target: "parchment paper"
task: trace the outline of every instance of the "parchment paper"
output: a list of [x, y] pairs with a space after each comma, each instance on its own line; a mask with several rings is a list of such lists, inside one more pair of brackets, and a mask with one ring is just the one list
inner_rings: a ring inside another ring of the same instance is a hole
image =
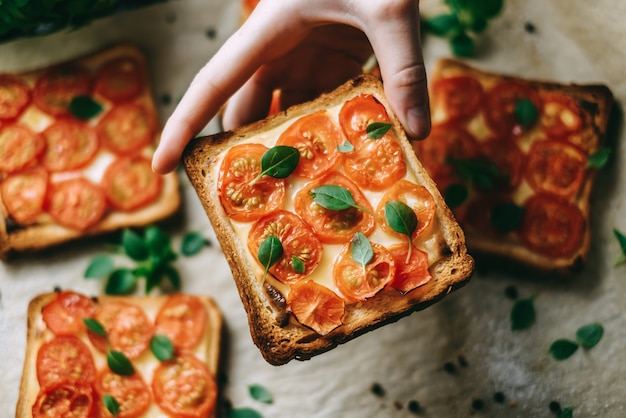
[[[548, 279], [495, 269], [478, 268], [470, 284], [434, 306], [364, 336], [304, 363], [295, 361], [277, 368], [266, 363], [250, 339], [245, 315], [228, 268], [195, 193], [181, 171], [184, 199], [182, 219], [169, 229], [177, 246], [184, 231], [201, 231], [215, 244], [196, 256], [177, 261], [185, 292], [212, 294], [225, 314], [226, 339], [221, 390], [233, 407], [252, 407], [267, 417], [470, 417], [551, 417], [550, 401], [574, 407], [574, 417], [626, 417], [626, 316], [623, 311], [626, 294], [626, 266], [614, 267], [620, 248], [612, 233], [614, 227], [626, 232], [624, 131], [619, 117], [610, 139], [613, 150], [610, 165], [601, 171], [593, 194], [592, 249], [586, 269], [568, 280]], [[507, 0], [504, 11], [478, 40], [481, 53], [469, 62], [482, 68], [533, 78], [580, 83], [604, 83], [611, 88], [619, 104], [626, 98], [626, 30], [622, 19], [626, 16], [626, 3], [618, 0], [595, 2], [580, 0]], [[161, 117], [165, 120], [197, 71], [236, 27], [239, 19], [238, 1], [177, 0], [97, 21], [84, 29], [0, 44], [0, 71], [19, 71], [35, 68], [96, 50], [118, 40], [136, 42], [147, 54]], [[0, 265], [0, 416], [13, 417], [24, 356], [27, 304], [35, 295], [59, 286], [94, 294], [103, 292], [103, 282], [83, 279], [83, 273], [93, 255], [106, 253], [103, 240]], [[580, 350], [561, 363], [548, 356], [548, 346], [558, 338], [574, 339], [577, 327], [593, 322], [602, 323], [605, 333], [599, 344], [590, 350]], [[537, 318], [530, 330], [511, 332], [509, 316], [514, 301], [505, 295], [505, 288], [514, 286], [520, 298], [534, 297]], [[451, 55], [445, 41], [428, 35], [423, 42], [428, 69], [438, 57]], [[249, 384], [262, 384], [273, 394], [274, 402], [268, 405], [257, 402], [247, 393]], [[437, 9], [437, 0], [424, 0], [423, 13]], [[214, 121], [204, 131], [209, 134], [219, 128]], [[493, 398], [496, 391], [505, 396], [501, 403]], [[534, 32], [525, 31], [525, 24], [532, 23]], [[419, 403], [419, 413], [408, 407]]]

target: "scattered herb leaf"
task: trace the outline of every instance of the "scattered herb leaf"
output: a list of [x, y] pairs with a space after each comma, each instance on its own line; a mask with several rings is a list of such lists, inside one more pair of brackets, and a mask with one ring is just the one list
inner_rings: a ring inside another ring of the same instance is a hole
[[131, 293], [136, 287], [137, 283], [137, 279], [131, 270], [126, 268], [120, 268], [115, 270], [114, 270], [108, 278], [105, 287], [105, 293], [111, 295], [122, 295]]
[[450, 44], [453, 54], [459, 57], [472, 57], [475, 53], [475, 44], [473, 38], [469, 36], [466, 32], [462, 32], [453, 36], [450, 40]]
[[435, 35], [441, 37], [446, 37], [451, 35], [457, 32], [462, 29], [460, 22], [457, 15], [453, 13], [443, 14], [432, 17], [425, 20], [425, 26], [426, 30]]
[[265, 268], [263, 277], [262, 282], [264, 282], [269, 269], [282, 257], [283, 253], [283, 249], [282, 245], [280, 241], [277, 237], [273, 235], [269, 235], [261, 244], [259, 247], [257, 256], [259, 261]]
[[149, 250], [146, 241], [136, 233], [129, 229], [125, 229], [122, 234], [122, 245], [124, 249], [127, 256], [136, 261], [143, 261], [147, 259], [149, 255]]
[[524, 212], [524, 208], [513, 203], [501, 203], [493, 206], [490, 213], [489, 222], [491, 227], [500, 232], [507, 233], [516, 229], [521, 224]]
[[114, 268], [114, 261], [110, 256], [106, 255], [98, 255], [92, 259], [86, 270], [85, 269], [84, 277], [88, 279], [93, 278], [100, 278], [110, 275]]
[[253, 384], [248, 386], [250, 396], [257, 401], [264, 403], [269, 404], [273, 403], [273, 398], [271, 393], [264, 387], [257, 384]]
[[618, 241], [618, 242], [620, 246], [621, 253], [618, 259], [615, 263], [615, 267], [616, 266], [626, 263], [626, 235], [625, 235], [617, 229], [614, 228], [613, 231], [614, 235]]
[[302, 274], [305, 272], [306, 268], [304, 263], [301, 259], [296, 256], [292, 256], [292, 264], [294, 271], [298, 274]]
[[558, 339], [551, 344], [549, 351], [553, 358], [560, 361], [568, 358], [576, 352], [579, 347], [578, 343], [567, 339]]
[[81, 95], [82, 96], [77, 96], [72, 99], [69, 105], [69, 110], [72, 115], [81, 120], [88, 120], [93, 118], [102, 112], [103, 107], [100, 103], [96, 102], [93, 98], [89, 96]]
[[369, 124], [366, 128], [366, 132], [368, 137], [372, 139], [379, 139], [385, 135], [389, 131], [392, 126], [391, 123], [383, 122], [374, 122]]
[[131, 362], [122, 352], [113, 350], [108, 350], [107, 355], [107, 363], [111, 371], [118, 375], [125, 376], [129, 376], [134, 374], [135, 372], [134, 368]]
[[237, 408], [235, 409], [231, 409], [228, 414], [228, 418], [263, 418], [263, 416], [258, 412], [253, 409], [249, 408]]
[[312, 189], [309, 193], [315, 203], [329, 210], [337, 210], [335, 211], [344, 210], [353, 207], [363, 211], [364, 212], [371, 214], [368, 210], [356, 204], [356, 203], [350, 191], [343, 187], [335, 185], [324, 185]]
[[538, 110], [534, 103], [528, 99], [524, 98], [519, 100], [515, 103], [514, 112], [514, 118], [521, 126], [525, 128], [530, 126], [537, 120], [538, 114]]
[[289, 146], [277, 145], [267, 150], [263, 155], [261, 159], [261, 171], [255, 179], [250, 184], [254, 184], [266, 175], [276, 178], [286, 178], [295, 170], [299, 162], [300, 154], [297, 148]]
[[189, 232], [184, 235], [182, 240], [181, 247], [181, 254], [188, 257], [198, 254], [205, 246], [209, 246], [210, 242], [201, 234], [197, 232]]
[[608, 147], [603, 147], [598, 150], [588, 157], [587, 165], [592, 168], [596, 169], [600, 169], [604, 167], [608, 163], [612, 150]]
[[449, 185], [444, 191], [444, 198], [447, 205], [452, 209], [458, 208], [468, 199], [469, 193], [467, 186], [458, 183]]
[[518, 299], [514, 304], [510, 314], [511, 328], [514, 331], [523, 330], [528, 328], [535, 323], [535, 318], [534, 299], [530, 298], [524, 299]]
[[83, 321], [88, 330], [89, 330], [95, 334], [104, 338], [108, 338], [107, 333], [104, 327], [100, 322], [95, 319], [91, 318], [83, 318]]
[[355, 261], [363, 266], [363, 268], [373, 259], [374, 253], [371, 244], [365, 235], [361, 232], [356, 232], [351, 240], [350, 247], [351, 255], [354, 261]]
[[145, 243], [146, 243], [149, 255], [160, 257], [161, 261], [174, 261], [177, 257], [175, 253], [173, 253], [171, 245], [171, 237], [159, 228], [155, 226], [150, 226], [145, 229], [144, 234]]
[[412, 236], [418, 225], [418, 219], [412, 208], [411, 208], [403, 202], [399, 201], [390, 201], [385, 204], [385, 218], [387, 223], [394, 231], [407, 236], [409, 247], [406, 260], [410, 260], [412, 249]]
[[102, 400], [107, 409], [111, 415], [115, 416], [119, 415], [120, 411], [120, 406], [116, 399], [113, 396], [107, 394], [103, 395]]
[[557, 418], [573, 418], [573, 408], [571, 407], [566, 407], [562, 409], [557, 416]]
[[346, 153], [354, 151], [355, 148], [354, 147], [350, 142], [346, 140], [344, 143], [338, 146], [337, 147], [338, 150], [343, 153]]
[[598, 323], [593, 323], [582, 326], [578, 329], [576, 333], [576, 339], [581, 346], [587, 349], [591, 348], [598, 344], [601, 339], [603, 335], [603, 326]]
[[152, 352], [158, 360], [163, 361], [171, 360], [174, 356], [174, 347], [171, 341], [168, 337], [164, 335], [156, 334], [151, 338], [150, 345]]

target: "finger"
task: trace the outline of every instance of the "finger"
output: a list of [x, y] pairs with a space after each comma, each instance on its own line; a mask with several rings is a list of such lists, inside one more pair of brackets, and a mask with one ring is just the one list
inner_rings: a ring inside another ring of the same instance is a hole
[[274, 88], [274, 84], [256, 75], [251, 78], [229, 99], [222, 118], [222, 125], [225, 130], [231, 130], [248, 123], [264, 118], [268, 114]]

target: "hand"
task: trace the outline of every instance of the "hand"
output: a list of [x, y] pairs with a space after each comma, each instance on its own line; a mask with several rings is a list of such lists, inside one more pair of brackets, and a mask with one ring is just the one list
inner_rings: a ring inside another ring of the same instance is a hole
[[422, 139], [430, 131], [430, 118], [427, 90], [427, 83], [421, 47], [419, 28], [418, 0], [262, 0], [242, 26], [225, 43], [208, 63], [198, 73], [163, 129], [161, 140], [153, 159], [153, 169], [160, 174], [175, 170], [185, 146], [217, 113], [224, 103], [229, 100], [222, 120], [224, 129], [228, 130], [267, 116], [273, 90], [281, 88], [281, 108], [312, 99], [324, 91], [329, 91], [362, 72], [363, 66], [372, 53], [376, 54], [389, 103], [412, 139]]

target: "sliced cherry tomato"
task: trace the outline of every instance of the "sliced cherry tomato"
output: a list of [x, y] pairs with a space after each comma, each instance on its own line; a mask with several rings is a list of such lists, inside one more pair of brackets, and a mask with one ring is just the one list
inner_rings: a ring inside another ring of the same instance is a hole
[[94, 317], [104, 328], [107, 333], [108, 339], [108, 345], [106, 339], [88, 330], [88, 337], [97, 349], [103, 352], [107, 352], [107, 348], [123, 352], [130, 360], [136, 358], [146, 350], [154, 333], [154, 326], [147, 316], [144, 310], [138, 306], [129, 303], [118, 301], [109, 301], [111, 302], [102, 303], [97, 307]]
[[406, 236], [395, 231], [390, 227], [386, 221], [385, 210], [385, 203], [392, 201], [400, 201], [404, 203], [414, 211], [418, 221], [417, 226], [412, 236], [413, 240], [419, 239], [431, 228], [435, 216], [436, 204], [434, 198], [426, 188], [406, 180], [401, 180], [393, 185], [385, 194], [382, 198], [377, 209], [378, 218], [384, 221], [382, 224], [384, 230], [391, 234], [404, 239]]
[[102, 218], [107, 207], [106, 198], [103, 191], [97, 186], [86, 179], [82, 178], [75, 178], [51, 184], [47, 204], [47, 210], [59, 224], [72, 229], [81, 230], [85, 230], [99, 222]]
[[42, 158], [42, 164], [49, 170], [54, 172], [71, 170], [81, 168], [88, 164], [92, 160], [99, 148], [99, 140], [96, 131], [88, 125], [81, 122], [70, 119], [62, 119], [51, 125], [43, 131], [43, 136], [46, 140], [47, 146]]
[[482, 152], [487, 161], [493, 164], [497, 167], [499, 175], [494, 180], [493, 189], [509, 189], [516, 188], [521, 182], [523, 175], [524, 155], [514, 141], [509, 141], [497, 139], [493, 139], [487, 141], [482, 144]]
[[0, 191], [3, 202], [12, 218], [19, 224], [26, 225], [34, 222], [39, 214], [43, 212], [43, 207], [46, 195], [48, 182], [48, 174], [42, 167], [37, 167], [8, 175], [2, 182], [0, 186]]
[[406, 173], [406, 166], [405, 157], [401, 145], [394, 136], [387, 134], [381, 138], [373, 140], [374, 139], [363, 140], [360, 147], [356, 148], [355, 151], [345, 154], [343, 166], [346, 175], [362, 188], [376, 191], [385, 190], [393, 184], [404, 177]]
[[32, 414], [33, 418], [92, 418], [94, 410], [94, 395], [91, 385], [85, 384], [78, 384], [67, 381], [63, 381], [56, 384], [41, 389], [36, 399], [32, 408]]
[[311, 280], [302, 280], [292, 285], [287, 296], [287, 303], [289, 309], [300, 323], [312, 329], [319, 334], [323, 335], [327, 334], [342, 324], [345, 313], [345, 301], [331, 290], [326, 287]]
[[[253, 225], [248, 236], [248, 248], [255, 257], [262, 243], [268, 236], [273, 235], [280, 240], [283, 248], [283, 257], [268, 270], [282, 283], [294, 283], [309, 275], [316, 269], [320, 262], [323, 250], [322, 245], [308, 225], [296, 215], [287, 211], [279, 210], [265, 216], [256, 221]], [[294, 257], [298, 258], [304, 266], [303, 272], [298, 272], [294, 264]]]
[[98, 397], [96, 404], [101, 417], [109, 417], [111, 415], [104, 404], [101, 400], [104, 395], [112, 396], [117, 402], [119, 406], [119, 413], [115, 416], [118, 418], [135, 418], [140, 416], [147, 411], [152, 402], [152, 398], [149, 386], [144, 381], [140, 374], [136, 372], [132, 375], [128, 376], [122, 376], [111, 372], [108, 368], [104, 368], [98, 375], [94, 383], [94, 389]]
[[451, 179], [457, 179], [457, 174], [455, 168], [451, 160], [457, 159], [460, 160], [472, 159], [480, 156], [480, 148], [475, 139], [471, 134], [457, 124], [451, 123], [447, 123], [433, 126], [430, 134], [428, 138], [422, 141], [413, 141], [413, 147], [418, 157], [428, 172], [438, 184], [443, 183], [449, 183]]
[[13, 120], [17, 118], [31, 101], [30, 91], [28, 85], [19, 78], [15, 76], [7, 74], [0, 74], [0, 120]]
[[108, 166], [103, 176], [102, 182], [102, 186], [107, 198], [111, 205], [120, 210], [125, 211], [131, 211], [147, 205], [153, 202], [160, 195], [162, 188], [162, 177], [152, 171], [151, 164], [149, 160], [139, 156], [122, 158], [115, 161]]
[[537, 109], [538, 115], [542, 115], [542, 101], [537, 91], [528, 84], [516, 81], [504, 81], [491, 88], [487, 93], [485, 107], [485, 115], [487, 122], [497, 135], [501, 135], [507, 138], [512, 135], [519, 135], [526, 129], [520, 125], [515, 116], [515, 107], [520, 100], [530, 100]]
[[345, 141], [341, 131], [326, 111], [319, 111], [299, 118], [278, 137], [277, 145], [291, 146], [299, 150], [300, 160], [294, 172], [296, 176], [312, 179], [322, 176], [330, 170], [339, 162], [341, 155], [337, 147]]
[[391, 281], [390, 286], [404, 293], [408, 292], [427, 283], [431, 280], [432, 276], [429, 270], [428, 254], [420, 249], [412, 247], [410, 257], [408, 253], [409, 249], [409, 244], [398, 244], [388, 248], [388, 249], [394, 260], [396, 266], [396, 270], [393, 281]]
[[[277, 113], [281, 110], [281, 90], [277, 89], [273, 91], [269, 109], [268, 112], [268, 116], [270, 116]], [[259, 0], [254, 0], [257, 1]]]
[[378, 122], [389, 123], [389, 117], [384, 106], [374, 97], [366, 94], [362, 94], [354, 97], [346, 102], [342, 107], [339, 114], [339, 123], [349, 141], [356, 147], [364, 140], [369, 140], [366, 129], [371, 123]]
[[524, 205], [524, 214], [521, 227], [521, 240], [530, 250], [544, 256], [551, 257], [566, 257], [575, 253], [582, 243], [585, 221], [583, 214], [576, 206], [548, 194], [536, 194], [528, 199]]
[[583, 114], [574, 99], [568, 96], [557, 94], [550, 94], [543, 97], [544, 104], [540, 122], [544, 131], [548, 136], [557, 137], [562, 137], [579, 131], [583, 125]]
[[252, 221], [281, 207], [285, 196], [285, 180], [264, 176], [254, 181], [261, 172], [261, 158], [268, 148], [260, 144], [240, 144], [229, 149], [220, 167], [217, 185], [221, 202], [227, 215], [237, 221]]
[[75, 335], [86, 329], [82, 319], [86, 318], [90, 318], [93, 314], [95, 310], [94, 302], [86, 296], [72, 291], [62, 291], [57, 293], [57, 296], [42, 309], [42, 317], [48, 328], [56, 335]]
[[435, 81], [432, 86], [432, 98], [431, 105], [433, 117], [437, 122], [466, 120], [474, 115], [479, 111], [483, 98], [484, 92], [481, 83], [474, 77], [467, 75], [456, 76], [440, 78]]
[[217, 395], [217, 386], [214, 378], [206, 365], [190, 353], [183, 353], [170, 361], [162, 362], [154, 372], [152, 387], [156, 402], [163, 411], [172, 416], [184, 418], [201, 418], [209, 416], [214, 411]]
[[563, 197], [571, 197], [579, 191], [586, 175], [587, 169], [587, 156], [582, 150], [564, 141], [548, 140], [534, 142], [528, 153], [525, 176], [532, 188], [538, 191], [553, 193]]
[[[330, 173], [324, 177], [307, 184], [295, 195], [295, 212], [312, 228], [314, 233], [322, 243], [330, 244], [347, 243], [358, 230], [366, 235], [370, 234], [375, 226], [374, 217], [369, 214], [373, 212], [371, 205], [365, 196], [353, 182], [343, 175], [336, 173]], [[341, 210], [332, 210], [324, 208], [315, 202], [309, 193], [314, 189], [323, 185], [332, 185], [341, 187], [349, 191], [357, 205], [366, 209], [369, 213], [353, 207]]]
[[34, 86], [33, 100], [36, 106], [44, 112], [56, 117], [70, 115], [69, 106], [72, 100], [78, 96], [89, 95], [91, 88], [91, 76], [86, 69], [78, 66], [70, 65], [64, 65], [50, 70], [42, 74]]
[[192, 295], [180, 294], [174, 294], [169, 296], [167, 300], [158, 313], [155, 321], [156, 327], [155, 334], [168, 336], [176, 349], [190, 349], [195, 347], [199, 343], [205, 332], [208, 315], [204, 305], [198, 297]]
[[379, 292], [389, 283], [394, 279], [396, 269], [395, 262], [391, 254], [386, 248], [379, 244], [372, 242], [373, 258], [364, 266], [359, 262], [353, 259], [351, 252], [351, 243], [345, 244], [335, 261], [333, 268], [333, 277], [335, 285], [346, 299], [353, 302], [363, 301], [374, 296]]
[[114, 107], [102, 117], [98, 125], [100, 135], [103, 145], [118, 155], [126, 155], [140, 152], [144, 147], [152, 144], [156, 128], [156, 120], [152, 113], [142, 105], [134, 103], [125, 103]]
[[101, 67], [96, 76], [95, 87], [95, 92], [116, 103], [127, 101], [136, 98], [142, 91], [144, 86], [143, 71], [138, 61], [131, 57], [120, 57], [107, 62]]
[[45, 140], [38, 134], [23, 126], [17, 125], [7, 125], [3, 127], [0, 125], [0, 171], [11, 172], [17, 171], [32, 165], [36, 163], [36, 161], [43, 152], [45, 148]]
[[36, 367], [38, 382], [41, 387], [45, 387], [56, 382], [67, 380], [77, 383], [81, 383], [89, 384], [96, 378], [96, 370], [94, 361], [88, 346], [75, 336], [60, 336], [44, 343], [39, 349], [37, 355]]

